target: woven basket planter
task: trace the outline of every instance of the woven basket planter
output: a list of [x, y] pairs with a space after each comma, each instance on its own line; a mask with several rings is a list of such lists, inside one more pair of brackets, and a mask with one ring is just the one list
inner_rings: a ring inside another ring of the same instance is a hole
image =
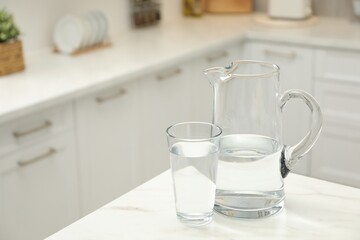
[[19, 40], [14, 40], [16, 41], [12, 41], [4, 43], [0, 43], [0, 76], [1, 76], [16, 72], [23, 70], [25, 68], [23, 54], [22, 46], [22, 42]]

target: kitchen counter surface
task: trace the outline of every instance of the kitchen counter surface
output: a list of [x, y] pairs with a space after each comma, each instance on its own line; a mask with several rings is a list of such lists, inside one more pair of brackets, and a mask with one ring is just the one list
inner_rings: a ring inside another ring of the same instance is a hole
[[177, 221], [175, 211], [170, 170], [162, 174], [101, 208], [51, 236], [46, 240], [92, 240], [145, 239], [149, 240], [154, 239], [219, 239], [226, 240], [245, 239], [249, 240], [258, 239], [290, 239], [309, 240], [318, 239], [335, 240], [344, 239], [353, 240], [360, 239], [360, 189], [353, 188], [328, 182], [294, 174], [290, 174], [286, 180], [286, 191], [285, 210], [275, 216], [259, 220], [242, 220], [229, 218], [216, 214], [213, 222], [206, 226], [195, 228], [184, 225]]
[[311, 46], [339, 48], [360, 51], [360, 23], [353, 23], [343, 19], [321, 18], [315, 25], [290, 29], [265, 26], [255, 22], [252, 15], [234, 16], [236, 15], [222, 16], [213, 15], [198, 19], [188, 18], [179, 21], [139, 30], [132, 30], [120, 36], [113, 38], [113, 47], [73, 57], [51, 53], [50, 49], [34, 52], [25, 56], [27, 69], [23, 72], [0, 77], [0, 123], [18, 118], [32, 112], [38, 111], [62, 102], [71, 101], [90, 93], [113, 86], [167, 67], [202, 55], [213, 49], [220, 48], [228, 44], [249, 39], [291, 43]]

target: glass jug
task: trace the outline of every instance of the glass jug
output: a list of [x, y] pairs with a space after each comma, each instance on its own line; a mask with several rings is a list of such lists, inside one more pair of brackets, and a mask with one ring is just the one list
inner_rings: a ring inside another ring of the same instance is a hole
[[[312, 148], [320, 133], [322, 124], [322, 116], [320, 107], [314, 98], [309, 94], [300, 90], [290, 90], [280, 95], [279, 67], [274, 64], [256, 61], [235, 61], [228, 67], [217, 67], [208, 69], [204, 71], [214, 90], [214, 103], [213, 122], [222, 128], [223, 134], [220, 143], [215, 210], [225, 215], [240, 218], [260, 218], [278, 213], [283, 208], [285, 195], [283, 180], [301, 158]], [[295, 98], [303, 100], [312, 112], [311, 129], [299, 143], [293, 146], [287, 146], [282, 141], [282, 112], [287, 102]]]

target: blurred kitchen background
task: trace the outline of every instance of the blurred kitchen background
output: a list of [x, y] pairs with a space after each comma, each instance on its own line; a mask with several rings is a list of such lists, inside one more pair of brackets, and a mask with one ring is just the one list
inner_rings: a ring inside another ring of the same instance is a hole
[[[5, 8], [0, 16], [0, 102], [0, 240], [42, 239], [148, 180], [169, 168], [165, 131], [166, 127], [177, 122], [192, 120], [212, 121], [212, 89], [201, 71], [209, 67], [226, 66], [236, 59], [251, 59], [272, 62], [280, 65], [282, 91], [293, 88], [303, 89], [314, 95], [322, 107], [324, 118], [323, 131], [316, 145], [293, 172], [355, 187], [360, 187], [360, 17], [360, 0], [168, 0], [156, 1], [141, 0], [0, 0], [0, 8]], [[304, 105], [295, 101], [287, 106], [284, 113], [283, 143], [296, 144], [309, 130], [310, 114]]]
[[[130, 13], [130, 8], [131, 2], [124, 0], [109, 0], [105, 1], [95, 0], [62, 0], [32, 0], [31, 2], [18, 0], [0, 0], [1, 6], [5, 7], [14, 14], [19, 26], [24, 34], [22, 38], [24, 40], [25, 50], [29, 51], [51, 46], [54, 26], [57, 20], [65, 14], [81, 14], [89, 10], [98, 9], [103, 11], [107, 16], [111, 26], [110, 35], [113, 36], [118, 34], [125, 33], [132, 28]], [[354, 16], [353, 11], [353, 0], [312, 0], [312, 7], [315, 15], [323, 17], [336, 17], [350, 19]], [[161, 1], [161, 11], [163, 16], [162, 23], [170, 23], [182, 19], [182, 4], [180, 0]], [[267, 12], [268, 0], [254, 0], [254, 11], [259, 12]]]

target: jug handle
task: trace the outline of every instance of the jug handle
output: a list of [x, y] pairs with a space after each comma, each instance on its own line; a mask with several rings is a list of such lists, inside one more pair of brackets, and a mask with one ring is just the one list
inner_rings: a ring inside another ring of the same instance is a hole
[[304, 101], [309, 108], [311, 112], [311, 126], [310, 130], [306, 135], [300, 142], [293, 146], [285, 146], [282, 153], [281, 162], [281, 174], [284, 179], [297, 163], [299, 159], [303, 157], [313, 146], [318, 138], [321, 131], [323, 118], [322, 113], [320, 107], [318, 103], [313, 96], [306, 92], [301, 90], [293, 89], [291, 90], [285, 91], [280, 100], [280, 108], [282, 113], [284, 107], [290, 99], [300, 99]]

